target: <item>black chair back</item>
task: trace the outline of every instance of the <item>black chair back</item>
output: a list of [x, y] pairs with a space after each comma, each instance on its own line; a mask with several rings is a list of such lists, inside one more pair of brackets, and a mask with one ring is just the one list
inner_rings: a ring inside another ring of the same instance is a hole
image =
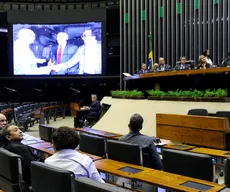
[[28, 188], [24, 182], [22, 178], [23, 177], [22, 172], [22, 158], [18, 155], [10, 152], [2, 148], [0, 148], [0, 189], [1, 189], [5, 192], [25, 192]]
[[228, 118], [229, 123], [230, 125], [230, 111], [217, 111], [216, 113], [216, 117], [224, 117]]
[[82, 134], [81, 132], [80, 139], [80, 143], [79, 147], [80, 151], [88, 153], [102, 157], [105, 157], [105, 142], [104, 138], [96, 136], [95, 136], [88, 134]]
[[225, 179], [224, 177], [225, 184], [229, 189], [230, 185], [230, 159], [228, 158], [226, 159], [225, 160], [225, 167], [224, 165], [225, 169], [225, 173], [224, 175]]
[[31, 165], [31, 179], [33, 192], [74, 192], [75, 190], [75, 176], [72, 172], [62, 169], [53, 166], [40, 162], [32, 162]]
[[140, 146], [135, 144], [131, 144], [118, 141], [111, 140], [107, 140], [107, 158], [132, 164], [139, 165], [143, 165], [142, 150]]
[[188, 111], [188, 115], [192, 115], [203, 116], [208, 116], [208, 112], [207, 109], [192, 109]]
[[106, 183], [100, 183], [93, 180], [89, 178], [83, 177], [82, 178], [78, 178], [75, 180], [76, 184], [76, 192], [80, 192], [84, 191], [89, 192], [128, 192], [132, 190], [123, 189], [114, 185], [113, 185]]
[[53, 132], [57, 129], [54, 127], [48, 126], [43, 124], [39, 124], [39, 135], [41, 139], [49, 142], [52, 142], [52, 136]]
[[200, 154], [183, 151], [166, 149], [163, 149], [163, 169], [164, 171], [182, 175], [191, 177], [205, 180], [209, 181], [213, 181], [214, 177], [213, 161], [212, 160], [211, 156], [207, 155]]

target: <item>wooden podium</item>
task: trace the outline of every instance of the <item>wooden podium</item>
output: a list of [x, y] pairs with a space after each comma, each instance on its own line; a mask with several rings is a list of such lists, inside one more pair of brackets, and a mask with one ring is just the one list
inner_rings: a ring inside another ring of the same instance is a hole
[[76, 117], [76, 113], [80, 108], [78, 103], [70, 103], [70, 110], [71, 116], [72, 116]]

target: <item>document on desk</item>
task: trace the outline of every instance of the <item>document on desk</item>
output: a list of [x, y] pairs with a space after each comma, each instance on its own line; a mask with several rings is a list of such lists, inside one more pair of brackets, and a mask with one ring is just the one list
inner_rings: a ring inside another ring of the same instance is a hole
[[123, 75], [127, 77], [131, 76], [131, 74], [127, 73], [123, 73]]

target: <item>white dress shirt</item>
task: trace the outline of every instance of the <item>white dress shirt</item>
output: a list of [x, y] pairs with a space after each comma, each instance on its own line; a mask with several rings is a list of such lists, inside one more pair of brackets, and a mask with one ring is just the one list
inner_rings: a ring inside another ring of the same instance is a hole
[[211, 59], [207, 57], [206, 58], [206, 62], [211, 65], [213, 64]]
[[93, 162], [90, 157], [89, 157], [86, 155], [80, 153], [75, 150], [69, 149], [64, 149], [57, 152], [53, 155], [45, 160], [45, 163], [61, 168], [68, 170], [74, 173], [75, 175], [75, 177], [88, 177], [96, 181], [103, 183], [105, 183], [103, 179], [102, 179]]

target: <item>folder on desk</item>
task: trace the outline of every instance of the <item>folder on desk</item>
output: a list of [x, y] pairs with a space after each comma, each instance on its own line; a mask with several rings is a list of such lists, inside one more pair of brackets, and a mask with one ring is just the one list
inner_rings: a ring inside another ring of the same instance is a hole
[[131, 76], [131, 74], [127, 73], [123, 73], [123, 75], [127, 77]]

